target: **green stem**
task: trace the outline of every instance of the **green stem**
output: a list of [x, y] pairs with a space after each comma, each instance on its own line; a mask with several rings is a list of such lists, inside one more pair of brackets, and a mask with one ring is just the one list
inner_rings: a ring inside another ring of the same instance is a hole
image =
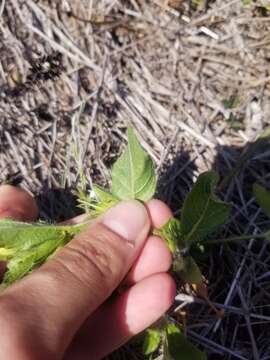
[[233, 237], [231, 237], [220, 239], [214, 239], [205, 241], [204, 244], [213, 244], [226, 243], [235, 242], [246, 241], [254, 239], [264, 239], [268, 237], [269, 237], [269, 232], [257, 235], [245, 235]]

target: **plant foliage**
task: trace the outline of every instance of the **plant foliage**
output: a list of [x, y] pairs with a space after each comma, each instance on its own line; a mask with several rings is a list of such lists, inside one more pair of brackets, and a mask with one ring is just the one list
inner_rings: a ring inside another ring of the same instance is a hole
[[[162, 227], [152, 232], [164, 239], [173, 255], [173, 269], [183, 282], [191, 284], [193, 289], [203, 289], [199, 292], [207, 299], [207, 289], [200, 269], [195, 260], [193, 250], [218, 240], [212, 238], [222, 227], [228, 219], [230, 211], [230, 205], [220, 200], [216, 194], [216, 189], [219, 179], [218, 174], [211, 170], [200, 175], [185, 200], [181, 212], [181, 218], [172, 218]], [[8, 261], [7, 268], [1, 287], [5, 287], [20, 279], [39, 266], [52, 256], [88, 225], [90, 221], [77, 225], [58, 225], [42, 223], [29, 224], [5, 219], [0, 221], [0, 260]], [[104, 189], [94, 183], [91, 193], [86, 193], [85, 178], [81, 170], [83, 186], [78, 190], [79, 206], [83, 207], [91, 219], [103, 214], [107, 210], [122, 200], [130, 200], [134, 199], [144, 202], [150, 201], [156, 192], [157, 180], [152, 159], [141, 146], [132, 129], [128, 128], [128, 146], [113, 166], [111, 174], [112, 179], [110, 190]], [[176, 324], [166, 321], [164, 325], [148, 329], [145, 335], [143, 351], [146, 356], [151, 356], [155, 351], [160, 351], [164, 360], [205, 360], [207, 356], [190, 343]], [[242, 157], [233, 172], [228, 175], [227, 181], [240, 169], [244, 160], [251, 157], [258, 148], [269, 143], [269, 129], [250, 148]], [[267, 215], [270, 216], [270, 193], [260, 185], [255, 184], [253, 189], [254, 195], [258, 203]], [[219, 240], [225, 242], [251, 239], [249, 235]], [[263, 234], [256, 235], [257, 239], [270, 237], [270, 232], [268, 231]]]

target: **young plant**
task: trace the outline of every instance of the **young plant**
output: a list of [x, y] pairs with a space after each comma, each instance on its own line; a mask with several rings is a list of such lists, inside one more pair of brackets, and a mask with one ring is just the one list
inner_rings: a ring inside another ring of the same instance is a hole
[[[0, 220], [0, 259], [7, 261], [7, 269], [1, 287], [6, 287], [29, 273], [55, 254], [60, 248], [64, 246], [78, 233], [88, 225], [90, 219], [94, 218], [100, 215], [120, 201], [134, 199], [145, 202], [153, 198], [156, 191], [157, 180], [153, 162], [150, 157], [142, 148], [132, 129], [128, 128], [128, 147], [113, 166], [111, 174], [112, 181], [110, 189], [106, 190], [94, 184], [89, 195], [84, 188], [78, 190], [79, 205], [88, 213], [89, 219], [81, 225], [57, 225], [42, 223], [29, 224], [10, 220]], [[172, 218], [162, 228], [153, 230], [153, 232], [163, 238], [173, 254], [173, 269], [183, 282], [192, 285], [194, 289], [200, 289], [201, 296], [207, 297], [202, 274], [193, 256], [193, 250], [204, 244], [213, 242], [242, 240], [244, 237], [238, 237], [219, 240], [208, 239], [219, 230], [229, 218], [230, 205], [223, 202], [215, 194], [215, 189], [219, 179], [218, 175], [211, 170], [200, 175], [184, 202], [180, 218]], [[144, 355], [151, 356], [159, 347], [164, 360], [205, 360], [206, 356], [187, 340], [181, 329], [173, 323], [164, 320], [162, 324], [147, 330], [144, 345]], [[264, 193], [261, 197], [262, 189], [256, 188], [257, 199], [262, 198], [261, 203], [264, 203]], [[268, 204], [261, 205], [270, 212], [270, 199]], [[256, 236], [263, 238], [269, 235], [265, 234]]]
[[230, 205], [223, 202], [218, 199], [214, 192], [215, 187], [219, 179], [218, 175], [214, 172], [208, 171], [199, 176], [191, 191], [186, 198], [181, 213], [181, 219], [172, 218], [162, 229], [156, 230], [156, 234], [160, 235], [168, 244], [174, 255], [174, 268], [179, 274], [183, 281], [192, 284], [197, 284], [202, 282], [202, 276], [199, 268], [191, 255], [192, 249], [201, 244], [211, 235], [219, 230], [222, 225], [228, 220], [230, 209]]

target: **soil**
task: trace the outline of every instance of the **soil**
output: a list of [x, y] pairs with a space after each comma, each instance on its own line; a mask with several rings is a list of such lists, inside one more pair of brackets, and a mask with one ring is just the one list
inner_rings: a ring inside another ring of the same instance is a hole
[[[172, 0], [57, 0], [1, 0], [0, 8], [0, 182], [19, 185], [37, 197], [42, 219], [57, 221], [66, 219], [77, 213], [74, 191], [79, 184], [80, 169], [84, 169], [88, 182], [108, 186], [110, 182], [110, 168], [126, 144], [126, 130], [128, 123], [134, 128], [142, 144], [154, 159], [159, 177], [158, 197], [167, 202], [177, 215], [187, 193], [200, 173], [210, 169], [218, 170], [223, 180], [250, 146], [270, 124], [270, 15], [263, 1], [225, 0], [200, 1]], [[269, 359], [270, 311], [269, 242], [250, 242], [231, 246], [217, 246], [207, 250], [199, 261], [208, 284], [210, 298], [218, 308], [226, 309], [226, 316], [220, 321], [207, 305], [199, 301], [187, 306], [187, 334], [200, 348], [205, 350], [209, 359]], [[257, 206], [252, 194], [252, 184], [256, 181], [269, 188], [270, 166], [270, 146], [259, 147], [243, 161], [239, 171], [219, 189], [220, 196], [233, 204], [232, 216], [222, 235], [259, 233], [270, 226], [270, 221]], [[142, 359], [139, 352], [129, 345], [111, 356], [115, 359]], [[179, 286], [179, 292], [186, 290]], [[173, 310], [168, 316], [174, 316]]]

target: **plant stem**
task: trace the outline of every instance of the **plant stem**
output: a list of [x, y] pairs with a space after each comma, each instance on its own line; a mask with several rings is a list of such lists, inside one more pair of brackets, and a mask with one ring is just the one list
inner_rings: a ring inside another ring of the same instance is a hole
[[245, 235], [233, 237], [231, 237], [220, 239], [214, 239], [205, 241], [204, 244], [213, 244], [226, 243], [235, 242], [246, 241], [254, 239], [264, 239], [268, 237], [269, 237], [269, 232], [267, 232], [262, 234], [256, 235]]

